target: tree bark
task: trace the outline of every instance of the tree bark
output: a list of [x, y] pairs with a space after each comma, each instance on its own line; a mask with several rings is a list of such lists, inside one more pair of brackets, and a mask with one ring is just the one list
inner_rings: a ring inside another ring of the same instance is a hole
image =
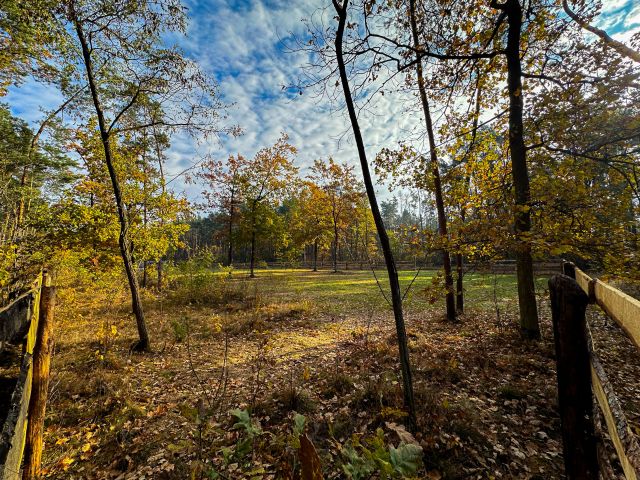
[[509, 0], [499, 7], [507, 14], [508, 30], [507, 46], [505, 51], [508, 73], [509, 111], [509, 141], [515, 199], [514, 226], [517, 244], [516, 251], [517, 277], [521, 332], [524, 337], [535, 339], [540, 337], [534, 279], [533, 264], [530, 241], [528, 237], [531, 227], [529, 178], [523, 130], [523, 115], [522, 70], [520, 55], [522, 20], [522, 11], [519, 0]]
[[[447, 242], [448, 238], [447, 226], [447, 222], [436, 148], [435, 138], [430, 110], [424, 79], [421, 57], [416, 54], [416, 70], [419, 93], [423, 110], [430, 147], [430, 161], [434, 183], [434, 190], [438, 219], [438, 231], [442, 242]], [[446, 314], [449, 321], [456, 321], [456, 311], [451, 263], [450, 255], [447, 247], [443, 245], [442, 250], [443, 267], [445, 277], [446, 299]], [[415, 0], [410, 0], [410, 20], [414, 47], [417, 51], [420, 47], [415, 8]]]
[[456, 253], [456, 268], [457, 272], [456, 285], [456, 310], [458, 314], [464, 313], [464, 295], [463, 282], [464, 268], [463, 257], [461, 253]]
[[[461, 250], [461, 244], [459, 241], [458, 248], [458, 252], [456, 256], [457, 273], [456, 290], [456, 309], [459, 314], [464, 313], [464, 259]], [[482, 93], [480, 81], [480, 67], [477, 70], [477, 81], [476, 94], [475, 109], [472, 128], [472, 137], [466, 153], [461, 162], [468, 160], [468, 156], [474, 147], [477, 136], [478, 125], [481, 108], [481, 103]], [[460, 208], [460, 218], [463, 226], [466, 220], [466, 210], [463, 204]], [[471, 179], [469, 175], [466, 175], [465, 180], [467, 190], [469, 190]]]
[[314, 241], [314, 254], [313, 267], [313, 271], [316, 272], [318, 271], [317, 265], [318, 257], [318, 241], [317, 237]]
[[233, 189], [231, 193], [229, 213], [228, 236], [228, 253], [227, 266], [232, 266], [233, 262], [233, 225], [235, 193]]
[[255, 215], [254, 213], [254, 217], [252, 221], [251, 243], [250, 258], [250, 278], [255, 278], [254, 268], [255, 264], [255, 254], [256, 236]]
[[370, 172], [364, 144], [349, 84], [343, 56], [342, 46], [345, 26], [347, 18], [348, 0], [344, 0], [341, 7], [337, 0], [332, 0], [338, 16], [338, 27], [336, 33], [335, 46], [340, 78], [356, 144], [368, 199], [382, 248], [389, 279], [399, 352], [399, 357], [402, 375], [404, 400], [404, 405], [408, 414], [408, 427], [413, 431], [416, 427], [416, 418], [411, 369], [405, 324], [403, 315], [402, 298], [396, 267], [388, 235], [379, 208]]
[[337, 265], [338, 259], [338, 231], [337, 227], [334, 222], [334, 231], [333, 252], [333, 267], [334, 273], [337, 273], [338, 269]]
[[78, 37], [81, 44], [84, 63], [93, 102], [96, 112], [106, 163], [113, 188], [120, 226], [119, 245], [132, 297], [132, 309], [136, 319], [139, 339], [132, 349], [139, 351], [150, 351], [150, 342], [143, 309], [139, 293], [139, 286], [134, 266], [132, 260], [128, 235], [129, 225], [126, 208], [124, 204], [118, 178], [113, 162], [110, 141], [110, 136], [104, 116], [94, 76], [91, 55], [82, 27], [73, 13], [73, 19]]
[[31, 397], [29, 401], [27, 429], [24, 454], [24, 461], [23, 480], [34, 480], [42, 477], [41, 466], [43, 443], [43, 431], [48, 393], [51, 354], [53, 349], [53, 326], [56, 295], [55, 287], [51, 286], [50, 277], [44, 273], [41, 291], [39, 313], [39, 320], [36, 341], [33, 354], [33, 371]]

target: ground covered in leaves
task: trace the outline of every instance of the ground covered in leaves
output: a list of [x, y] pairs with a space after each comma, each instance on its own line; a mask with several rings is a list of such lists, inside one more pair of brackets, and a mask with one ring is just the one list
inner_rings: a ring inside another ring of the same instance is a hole
[[[552, 332], [543, 281], [539, 289], [543, 339], [539, 342], [522, 341], [517, 333], [514, 277], [503, 275], [467, 275], [467, 311], [457, 324], [444, 323], [440, 304], [432, 304], [433, 272], [420, 272], [407, 298], [406, 310], [419, 425], [414, 436], [406, 433], [392, 315], [371, 272], [321, 273], [298, 271], [260, 272], [258, 279], [248, 280], [244, 274], [176, 273], [165, 293], [146, 292], [145, 302], [154, 352], [141, 355], [128, 351], [136, 336], [125, 293], [114, 284], [104, 289], [61, 288], [56, 328], [56, 348], [46, 430], [45, 464], [48, 478], [80, 479], [299, 478], [301, 436], [312, 441], [319, 455], [324, 478], [422, 478], [437, 479], [498, 478], [541, 479], [562, 478], [562, 451], [557, 410]], [[410, 285], [415, 272], [401, 272], [404, 287]]]

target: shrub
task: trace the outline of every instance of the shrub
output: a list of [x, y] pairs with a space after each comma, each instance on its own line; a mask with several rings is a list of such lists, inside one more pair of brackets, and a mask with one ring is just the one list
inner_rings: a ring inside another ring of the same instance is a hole
[[172, 320], [171, 325], [173, 330], [175, 341], [178, 343], [182, 343], [186, 338], [188, 334], [188, 329], [187, 320], [184, 316], [181, 320]]
[[233, 268], [218, 266], [214, 268], [209, 264], [208, 256], [204, 255], [204, 259], [198, 256], [180, 264], [171, 272], [172, 280], [172, 288], [169, 294], [170, 300], [175, 304], [181, 305], [188, 304], [199, 304], [213, 306], [221, 306], [236, 302], [243, 302], [248, 296], [247, 282], [243, 279], [232, 277]]

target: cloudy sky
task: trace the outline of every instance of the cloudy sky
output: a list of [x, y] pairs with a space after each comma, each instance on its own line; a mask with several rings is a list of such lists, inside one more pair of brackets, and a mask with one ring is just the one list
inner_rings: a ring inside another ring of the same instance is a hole
[[[173, 139], [167, 171], [176, 174], [191, 166], [207, 152], [222, 159], [235, 152], [251, 157], [260, 147], [270, 145], [284, 132], [289, 133], [290, 141], [299, 149], [298, 164], [303, 170], [315, 159], [330, 156], [353, 163], [357, 161], [355, 147], [350, 140], [348, 121], [335, 103], [307, 92], [300, 95], [283, 90], [283, 86], [296, 83], [309, 59], [304, 52], [291, 52], [294, 38], [304, 36], [306, 29], [303, 20], [323, 13], [318, 9], [331, 4], [328, 0], [186, 0], [191, 21], [186, 37], [176, 39], [188, 56], [197, 60], [205, 70], [217, 79], [222, 97], [230, 106], [228, 123], [242, 126], [244, 134], [237, 138], [223, 138], [218, 142], [199, 143], [193, 139], [179, 136]], [[404, 110], [402, 103], [389, 96], [379, 98], [374, 113], [363, 114], [361, 121], [371, 158], [383, 146], [393, 147], [398, 140], [407, 137], [420, 117]], [[54, 89], [30, 81], [17, 88], [12, 88], [7, 100], [16, 114], [35, 124], [42, 116], [41, 109], [54, 108], [63, 100]], [[605, 0], [600, 24], [617, 38], [625, 40], [640, 29], [640, 2], [633, 0]], [[185, 190], [190, 198], [197, 199], [200, 188], [183, 182], [180, 176], [172, 184], [176, 191]]]

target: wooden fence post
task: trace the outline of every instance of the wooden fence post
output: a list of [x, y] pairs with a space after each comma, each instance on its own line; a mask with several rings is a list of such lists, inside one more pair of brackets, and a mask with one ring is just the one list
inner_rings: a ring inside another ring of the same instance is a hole
[[597, 444], [594, 431], [590, 357], [588, 348], [585, 313], [589, 298], [575, 281], [566, 275], [555, 275], [549, 281], [549, 285], [554, 333], [557, 368], [558, 393], [566, 477], [570, 480], [598, 480]]
[[24, 456], [24, 463], [23, 480], [34, 480], [41, 477], [41, 463], [43, 444], [43, 430], [48, 391], [51, 353], [53, 348], [53, 324], [56, 293], [55, 287], [51, 286], [51, 277], [45, 272], [43, 276], [40, 299], [39, 322], [33, 357], [33, 375], [31, 395], [29, 403], [27, 429]]
[[567, 261], [563, 261], [562, 264], [562, 273], [567, 276], [575, 280], [576, 279], [575, 264], [572, 262]]

